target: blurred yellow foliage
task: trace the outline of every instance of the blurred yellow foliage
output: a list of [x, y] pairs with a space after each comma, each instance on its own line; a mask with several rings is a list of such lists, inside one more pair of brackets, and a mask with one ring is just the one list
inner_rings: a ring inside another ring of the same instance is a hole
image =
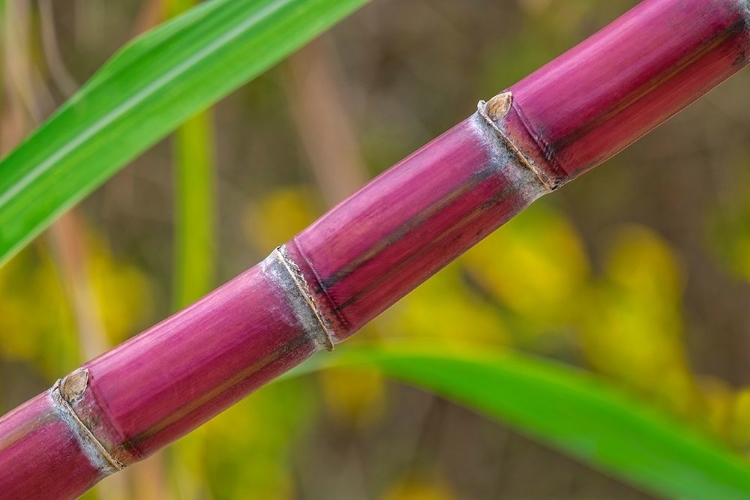
[[733, 255], [733, 267], [737, 275], [750, 282], [750, 227], [748, 227], [748, 234], [743, 234], [738, 236], [734, 243], [732, 255]]
[[671, 410], [684, 415], [696, 410], [697, 394], [684, 347], [681, 308], [682, 281], [678, 262], [667, 243], [650, 230], [635, 226], [627, 226], [619, 229], [611, 239], [611, 249], [604, 266], [604, 275], [598, 282], [593, 283], [588, 293], [580, 298], [582, 345], [588, 361], [599, 371], [660, 400]]
[[365, 370], [355, 370], [332, 369], [321, 372], [318, 378], [320, 382], [324, 401], [329, 412], [341, 423], [354, 427], [366, 427], [380, 420], [384, 413], [386, 400], [386, 387], [382, 376], [377, 371]]
[[396, 483], [389, 488], [381, 498], [384, 500], [454, 500], [456, 497], [449, 487], [439, 480], [423, 478], [413, 478]]
[[504, 346], [507, 342], [507, 335], [501, 318], [490, 304], [480, 296], [472, 291], [462, 276], [462, 267], [457, 262], [444, 269], [399, 302], [377, 322], [386, 337], [390, 339], [424, 339], [429, 338], [449, 345], [453, 348], [459, 348], [463, 345], [481, 343]]
[[606, 277], [609, 282], [623, 290], [633, 293], [637, 292], [642, 298], [651, 297], [659, 297], [660, 303], [655, 306], [667, 304], [676, 309], [682, 294], [683, 284], [681, 267], [674, 253], [668, 243], [651, 230], [644, 227], [632, 225], [618, 228], [610, 240], [610, 250], [606, 265]]
[[[291, 456], [290, 452], [295, 436], [303, 435], [312, 423], [317, 412], [317, 407], [311, 391], [305, 389], [306, 383], [297, 381], [269, 386], [231, 408], [173, 445], [171, 461], [176, 467], [173, 476], [174, 485], [173, 490], [182, 492], [180, 498], [193, 499], [204, 498], [225, 499], [250, 498], [268, 500], [285, 500], [294, 498], [294, 483], [290, 464]], [[192, 485], [181, 484], [185, 472], [192, 478]]]
[[723, 380], [712, 377], [701, 377], [698, 382], [703, 404], [703, 408], [700, 423], [705, 429], [715, 435], [727, 440], [731, 440], [731, 430], [734, 408], [737, 396], [730, 386]]
[[745, 388], [739, 391], [733, 403], [728, 434], [731, 443], [742, 450], [746, 453], [750, 454], [750, 388]]
[[149, 277], [131, 263], [114, 257], [105, 241], [92, 233], [89, 239], [88, 260], [86, 264], [87, 277], [90, 279], [100, 317], [110, 344], [114, 346], [138, 332], [133, 328], [142, 326], [146, 320], [152, 316], [152, 286]]
[[276, 190], [254, 203], [248, 208], [245, 220], [246, 234], [251, 244], [263, 255], [270, 253], [274, 248], [288, 240], [315, 220], [315, 216], [318, 199], [311, 190], [303, 186], [291, 186]]
[[543, 204], [537, 203], [512, 220], [499, 231], [495, 232], [459, 259], [473, 279], [492, 295], [496, 300], [536, 326], [538, 331], [547, 326], [563, 324], [570, 321], [574, 316], [581, 290], [589, 276], [589, 265], [580, 239], [572, 225], [565, 217]]
[[[48, 378], [53, 379], [74, 368], [84, 360], [80, 351], [80, 341], [70, 293], [63, 284], [57, 263], [47, 245], [41, 242], [24, 250], [0, 270], [0, 302], [4, 310], [0, 317], [0, 352], [4, 357], [32, 362]], [[148, 277], [133, 265], [113, 257], [103, 239], [88, 229], [84, 236], [86, 244], [85, 278], [89, 280], [94, 294], [95, 303], [87, 305], [99, 315], [107, 337], [105, 344], [113, 345], [138, 332], [135, 328], [151, 315], [151, 285]]]
[[35, 244], [21, 252], [0, 269], [0, 302], [2, 309], [0, 316], [0, 352], [4, 357], [29, 362], [51, 380], [74, 368], [78, 361], [78, 348], [73, 317], [56, 267], [46, 247], [41, 244]]

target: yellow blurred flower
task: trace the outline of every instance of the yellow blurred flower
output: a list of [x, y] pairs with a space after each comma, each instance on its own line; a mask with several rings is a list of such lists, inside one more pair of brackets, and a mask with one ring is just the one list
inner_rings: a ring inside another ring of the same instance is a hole
[[384, 500], [454, 500], [457, 498], [448, 486], [440, 481], [431, 480], [424, 478], [418, 478], [398, 482], [390, 487], [381, 498]]
[[499, 345], [507, 345], [507, 335], [500, 316], [487, 301], [470, 289], [462, 275], [462, 267], [455, 263], [445, 268], [403, 299], [377, 321], [377, 325], [385, 338], [394, 339], [432, 339], [452, 347], [475, 343]]
[[704, 407], [700, 420], [701, 424], [710, 432], [714, 435], [731, 441], [731, 424], [735, 407], [736, 395], [725, 381], [711, 377], [699, 378], [699, 385]]
[[324, 401], [329, 412], [340, 422], [353, 427], [366, 427], [380, 420], [384, 413], [386, 402], [386, 387], [382, 376], [376, 371], [364, 370], [329, 369], [320, 373], [319, 378]]
[[731, 410], [731, 418], [728, 435], [730, 442], [735, 446], [741, 449], [746, 453], [750, 453], [750, 388], [744, 388], [738, 392], [733, 402]]
[[110, 345], [118, 344], [137, 332], [134, 327], [144, 326], [144, 320], [150, 319], [152, 310], [152, 286], [149, 277], [135, 266], [122, 259], [115, 258], [104, 240], [91, 232], [87, 265], [87, 275], [91, 283], [101, 320]]
[[303, 186], [292, 186], [276, 190], [254, 203], [248, 208], [245, 220], [245, 232], [251, 244], [263, 255], [270, 253], [274, 248], [288, 240], [315, 220], [318, 199], [311, 190]]
[[[6, 357], [32, 363], [51, 379], [58, 377], [84, 361], [81, 355], [81, 342], [70, 290], [66, 289], [63, 271], [43, 240], [25, 250], [0, 269], [0, 302], [4, 310], [0, 317], [0, 351]], [[133, 265], [113, 257], [106, 244], [88, 228], [84, 236], [87, 252], [84, 277], [92, 287], [94, 303], [88, 305], [100, 319], [104, 331], [99, 333], [108, 337], [104, 347], [121, 341], [137, 331], [136, 327], [150, 317], [151, 289], [149, 278]]]
[[6, 358], [29, 362], [52, 380], [78, 364], [78, 351], [74, 320], [56, 266], [45, 246], [38, 243], [25, 249], [0, 269], [0, 303], [3, 309], [0, 315], [0, 351]]
[[537, 326], [537, 330], [549, 326], [556, 326], [570, 321], [580, 300], [579, 293], [589, 275], [588, 260], [578, 235], [572, 225], [564, 216], [541, 204], [531, 207], [465, 254], [460, 260], [470, 275], [497, 300], [517, 314]]
[[603, 279], [578, 299], [584, 304], [581, 319], [582, 345], [585, 355], [594, 368], [644, 393], [655, 397], [669, 409], [682, 414], [688, 414], [698, 409], [699, 399], [684, 347], [681, 308], [682, 282], [679, 263], [667, 243], [650, 230], [635, 226], [627, 226], [619, 229], [612, 239], [612, 246], [605, 264]]

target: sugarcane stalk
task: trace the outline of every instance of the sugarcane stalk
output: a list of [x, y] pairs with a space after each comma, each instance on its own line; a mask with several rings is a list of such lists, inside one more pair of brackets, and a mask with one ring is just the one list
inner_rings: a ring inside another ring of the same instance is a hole
[[76, 497], [105, 476], [146, 457], [185, 434], [319, 350], [330, 350], [455, 258], [537, 199], [608, 159], [749, 63], [750, 57], [750, 9], [746, 0], [646, 0], [592, 37], [492, 99], [479, 103], [477, 112], [369, 183], [271, 254], [265, 260], [182, 311], [59, 380], [52, 388], [0, 419], [0, 490], [5, 498], [67, 499]]

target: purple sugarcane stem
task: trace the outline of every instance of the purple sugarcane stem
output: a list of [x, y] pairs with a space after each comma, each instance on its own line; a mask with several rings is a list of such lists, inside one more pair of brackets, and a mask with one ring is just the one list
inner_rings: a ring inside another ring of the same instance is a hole
[[564, 183], [600, 164], [625, 148], [747, 65], [750, 54], [748, 38], [748, 0], [649, 0], [641, 3], [599, 32], [510, 88], [514, 98], [513, 110], [504, 123], [508, 132], [558, 183]]
[[750, 11], [746, 0], [647, 0], [583, 43], [479, 107], [479, 111], [366, 185], [262, 262], [193, 305], [68, 375], [51, 389], [0, 419], [0, 490], [4, 498], [67, 499], [78, 496], [102, 478], [149, 455], [187, 433], [270, 380], [293, 367], [318, 350], [332, 348], [539, 197], [608, 159], [749, 63], [750, 51]]
[[459, 124], [379, 176], [354, 195], [334, 208], [286, 244], [287, 251], [312, 286], [318, 306], [331, 326], [331, 337], [335, 343], [342, 341], [432, 275], [546, 192], [529, 169], [519, 165], [517, 158], [493, 132], [483, 116], [477, 113]]

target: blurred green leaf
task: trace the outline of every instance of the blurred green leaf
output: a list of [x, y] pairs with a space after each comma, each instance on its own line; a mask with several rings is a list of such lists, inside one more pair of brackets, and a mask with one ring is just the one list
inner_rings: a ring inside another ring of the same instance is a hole
[[712, 440], [644, 406], [593, 377], [566, 367], [514, 354], [490, 354], [485, 350], [441, 352], [435, 348], [410, 344], [376, 348], [364, 347], [344, 349], [335, 354], [318, 356], [293, 373], [298, 375], [329, 367], [377, 367], [388, 376], [437, 393], [486, 414], [623, 480], [654, 493], [682, 499], [744, 499], [750, 497], [750, 465]]
[[[216, 207], [214, 198], [215, 152], [213, 132], [214, 124], [212, 108], [195, 115], [178, 128], [173, 137], [174, 193], [174, 223], [175, 227], [174, 250], [174, 280], [173, 305], [175, 309], [183, 308], [210, 291], [214, 287], [215, 257], [214, 216]], [[166, 4], [169, 16], [174, 17], [196, 6], [199, 0], [168, 0]]]
[[214, 0], [202, 4], [131, 43], [102, 68], [87, 84], [28, 139], [0, 163], [0, 264], [47, 226], [56, 216], [88, 194], [124, 165], [190, 117], [260, 73], [365, 2], [361, 0]]

